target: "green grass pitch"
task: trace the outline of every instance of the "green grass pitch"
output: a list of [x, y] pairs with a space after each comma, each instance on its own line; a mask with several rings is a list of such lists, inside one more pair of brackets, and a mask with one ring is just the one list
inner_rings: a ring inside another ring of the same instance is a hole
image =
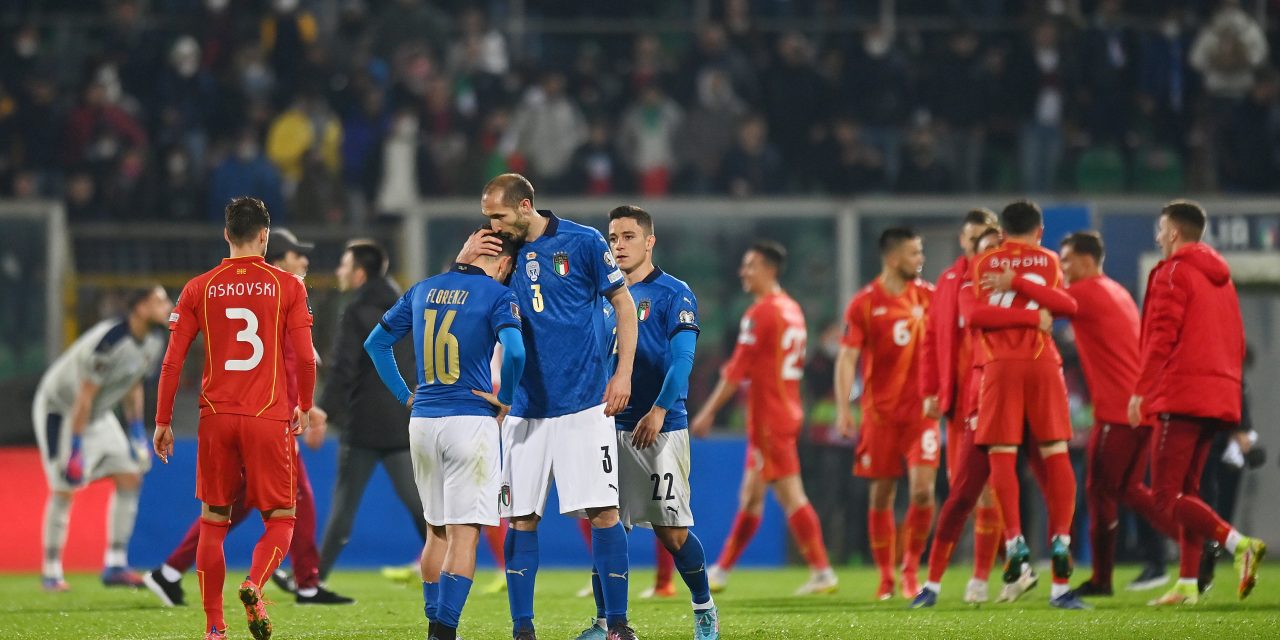
[[[873, 640], [950, 638], [1149, 639], [1212, 638], [1216, 640], [1280, 638], [1280, 582], [1267, 582], [1270, 567], [1264, 567], [1258, 590], [1245, 602], [1236, 601], [1230, 567], [1224, 562], [1218, 569], [1219, 588], [1202, 605], [1174, 610], [1151, 610], [1144, 603], [1162, 590], [1093, 599], [1095, 611], [1063, 612], [1047, 607], [1047, 580], [1016, 604], [972, 607], [960, 603], [968, 570], [958, 566], [950, 572], [940, 605], [934, 610], [908, 611], [904, 601], [872, 602], [876, 582], [874, 570], [841, 568], [841, 591], [829, 596], [792, 597], [789, 593], [807, 577], [804, 569], [734, 572], [728, 590], [715, 598], [721, 613], [722, 637], [728, 639], [815, 638], [868, 638]], [[53, 640], [130, 639], [200, 639], [203, 617], [194, 576], [185, 577], [188, 607], [166, 609], [147, 591], [105, 590], [94, 575], [70, 575], [71, 593], [44, 594], [35, 575], [0, 575], [0, 638]], [[420, 588], [391, 582], [374, 572], [339, 572], [331, 576], [330, 587], [359, 601], [347, 607], [300, 607], [272, 586], [268, 588], [276, 639], [406, 639], [426, 637]], [[587, 572], [546, 571], [539, 573], [537, 597], [538, 631], [543, 640], [570, 640], [585, 626], [594, 612], [591, 600], [573, 597], [586, 582]], [[675, 599], [632, 601], [632, 622], [643, 640], [672, 640], [692, 638], [692, 623], [688, 602], [683, 591]], [[479, 593], [496, 574], [482, 571], [464, 614], [460, 636], [467, 640], [510, 639], [506, 594]], [[233, 599], [233, 587], [243, 578], [231, 571], [226, 590], [229, 638], [249, 639], [242, 608]], [[651, 571], [636, 571], [633, 596], [652, 581]], [[1121, 568], [1116, 584], [1125, 585], [1137, 570]]]

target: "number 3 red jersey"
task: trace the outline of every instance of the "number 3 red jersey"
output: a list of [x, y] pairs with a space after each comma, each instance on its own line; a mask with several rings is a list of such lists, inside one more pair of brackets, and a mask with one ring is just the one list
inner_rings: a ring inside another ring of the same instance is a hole
[[841, 341], [845, 347], [860, 349], [864, 386], [861, 402], [864, 419], [874, 420], [878, 424], [914, 424], [922, 421], [922, 407], [918, 379], [919, 348], [925, 335], [927, 314], [933, 292], [933, 286], [920, 278], [908, 282], [902, 294], [893, 295], [886, 291], [878, 278], [853, 297], [845, 313], [846, 329]]
[[[306, 328], [307, 347], [299, 355], [311, 354], [310, 341], [311, 314], [304, 285], [297, 276], [266, 263], [261, 256], [224, 259], [219, 266], [189, 281], [182, 291], [174, 311], [170, 317], [171, 345], [165, 359], [157, 417], [158, 424], [170, 424], [173, 392], [167, 391], [165, 382], [175, 361], [179, 369], [187, 349], [198, 333], [203, 333], [206, 354], [199, 402], [201, 415], [229, 414], [287, 421], [291, 416], [291, 403], [287, 390], [284, 344], [293, 329]], [[300, 361], [297, 405], [305, 411], [311, 407], [315, 359], [310, 359], [310, 381], [305, 379], [306, 363]], [[176, 387], [176, 379], [167, 381]]]
[[803, 421], [800, 387], [805, 359], [807, 332], [803, 311], [793, 299], [782, 291], [764, 296], [747, 309], [742, 319], [737, 344], [730, 360], [724, 367], [723, 374], [731, 384], [749, 381], [747, 427], [749, 435], [766, 431], [776, 433], [794, 433], [799, 431]]
[[[1007, 239], [1002, 245], [974, 259], [971, 273], [974, 292], [980, 304], [1019, 309], [1039, 309], [1040, 305], [1018, 290], [1000, 293], [982, 286], [982, 278], [989, 274], [1000, 274], [1008, 267], [1016, 273], [1018, 278], [1059, 290], [1064, 295], [1058, 256], [1054, 252], [1037, 245], [1032, 245]], [[1051, 336], [1033, 326], [980, 331], [975, 349], [978, 358], [985, 362], [1001, 360], [1050, 360], [1061, 365], [1061, 357]]]

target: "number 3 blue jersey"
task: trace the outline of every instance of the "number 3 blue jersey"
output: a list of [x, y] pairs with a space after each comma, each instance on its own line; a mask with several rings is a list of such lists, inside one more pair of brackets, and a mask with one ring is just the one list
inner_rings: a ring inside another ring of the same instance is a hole
[[[630, 403], [615, 419], [618, 429], [631, 430], [652, 408], [660, 395], [668, 370], [672, 366], [670, 344], [673, 336], [682, 331], [699, 332], [697, 302], [688, 284], [656, 268], [642, 281], [630, 286], [630, 291], [636, 304], [638, 323], [638, 338], [632, 378], [632, 393]], [[686, 391], [667, 412], [662, 432], [687, 428]]]
[[572, 414], [602, 403], [609, 372], [606, 355], [599, 346], [606, 342], [601, 319], [605, 297], [623, 285], [623, 278], [602, 235], [597, 230], [554, 216], [551, 212], [539, 210], [549, 220], [544, 235], [522, 247], [510, 285], [526, 315], [523, 334], [527, 357], [525, 370], [510, 414], [525, 418], [540, 419]]
[[483, 399], [473, 394], [472, 390], [492, 392], [491, 360], [500, 329], [507, 327], [519, 328], [522, 324], [517, 299], [511, 290], [491, 278], [479, 267], [456, 263], [450, 271], [421, 281], [408, 290], [384, 315], [381, 322], [383, 328], [397, 340], [411, 331], [415, 345], [418, 381], [412, 409], [412, 417], [435, 418], [457, 416], [496, 415], [495, 408]]

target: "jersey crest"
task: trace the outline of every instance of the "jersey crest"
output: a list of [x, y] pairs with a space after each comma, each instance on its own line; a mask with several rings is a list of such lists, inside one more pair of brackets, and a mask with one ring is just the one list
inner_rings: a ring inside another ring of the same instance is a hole
[[556, 252], [553, 256], [553, 269], [557, 276], [564, 277], [570, 273], [570, 265], [569, 254], [566, 252]]
[[642, 300], [637, 307], [637, 315], [639, 321], [645, 321], [650, 316], [651, 304], [651, 300]]

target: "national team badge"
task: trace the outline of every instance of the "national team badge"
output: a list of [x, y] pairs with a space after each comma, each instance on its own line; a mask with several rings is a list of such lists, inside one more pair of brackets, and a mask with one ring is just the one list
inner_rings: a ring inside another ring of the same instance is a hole
[[526, 274], [531, 282], [537, 282], [540, 274], [540, 264], [535, 260], [530, 260], [526, 262]]
[[558, 252], [553, 255], [553, 269], [557, 276], [566, 277], [570, 271], [570, 264], [568, 252]]
[[914, 318], [918, 319], [924, 317], [924, 308], [919, 305], [915, 305], [912, 309], [912, 314]]
[[679, 322], [682, 324], [694, 324], [695, 320], [695, 315], [693, 311], [689, 310], [682, 310], [678, 316]]
[[521, 320], [521, 317], [518, 305], [513, 301], [510, 305], [511, 313], [518, 321]]
[[511, 490], [510, 485], [504, 484], [500, 490], [498, 498], [500, 505], [504, 507], [511, 507]]
[[649, 317], [651, 308], [651, 300], [644, 300], [639, 303], [637, 308], [638, 312], [638, 321], [644, 321]]

